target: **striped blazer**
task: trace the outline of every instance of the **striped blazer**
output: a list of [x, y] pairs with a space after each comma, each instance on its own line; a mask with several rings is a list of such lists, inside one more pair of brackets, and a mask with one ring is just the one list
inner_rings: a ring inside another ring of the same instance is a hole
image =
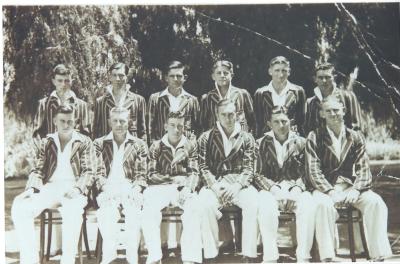
[[[247, 90], [231, 86], [230, 89], [230, 99], [236, 103], [237, 115], [238, 122], [242, 125], [242, 130], [253, 133], [255, 130], [255, 119], [253, 107], [253, 101], [250, 94]], [[220, 100], [219, 94], [216, 88], [207, 93], [202, 96], [201, 101], [200, 121], [202, 126], [203, 132], [213, 128], [215, 126], [217, 119], [216, 113], [217, 105]]]
[[[139, 185], [143, 187], [147, 186], [146, 176], [147, 174], [147, 153], [148, 155], [147, 145], [144, 141], [138, 138], [130, 136], [125, 144], [125, 150], [123, 158], [123, 168], [126, 178], [130, 180], [134, 186]], [[105, 184], [110, 172], [113, 159], [113, 143], [111, 138], [104, 136], [105, 137], [98, 138], [94, 140], [94, 144], [97, 161], [97, 169], [95, 179], [97, 189], [101, 191], [104, 184]]]
[[[174, 156], [171, 148], [165, 144], [161, 139], [153, 142], [149, 149], [148, 174], [148, 178], [149, 184], [167, 184], [172, 182], [174, 176], [186, 176], [187, 178], [185, 186], [194, 191], [198, 184], [199, 180], [197, 145], [196, 141], [186, 140], [184, 144], [178, 146]], [[179, 162], [175, 166], [171, 167], [171, 162], [179, 155], [183, 156], [179, 158]]]
[[[123, 107], [127, 108], [130, 112], [128, 131], [134, 136], [138, 137], [146, 141], [146, 126], [145, 122], [146, 108], [146, 104], [145, 100], [142, 96], [129, 91], [128, 91], [124, 102]], [[108, 90], [105, 94], [95, 100], [94, 107], [93, 134], [93, 138], [98, 138], [106, 135], [111, 132], [111, 128], [108, 122], [109, 117], [111, 109], [116, 106], [112, 95]]]
[[[166, 132], [163, 126], [166, 124], [168, 115], [170, 111], [170, 104], [169, 100], [168, 95], [164, 95], [160, 96], [163, 91], [154, 93], [150, 96], [148, 106], [148, 131], [150, 139], [150, 143], [156, 140], [161, 139]], [[198, 135], [198, 131], [200, 130], [198, 122], [199, 120], [199, 113], [200, 109], [198, 100], [195, 96], [185, 93], [182, 100], [180, 104], [180, 111], [184, 114], [185, 120], [185, 135], [189, 138], [193, 135]]]
[[[76, 137], [72, 143], [70, 160], [76, 183], [74, 187], [78, 188], [83, 194], [87, 195], [89, 189], [93, 181], [96, 163], [96, 159], [93, 144], [90, 138], [77, 132]], [[52, 176], [57, 166], [57, 158], [58, 152], [56, 144], [52, 137], [45, 137], [41, 142], [37, 157], [36, 156], [35, 165], [30, 174], [26, 185], [26, 189], [33, 188], [40, 190], [43, 185], [47, 183]]]
[[[33, 133], [33, 137], [41, 136], [41, 138], [45, 138], [47, 134], [56, 132], [56, 128], [53, 120], [56, 111], [59, 106], [59, 100], [54, 90], [49, 97], [46, 97], [39, 100], [39, 104], [34, 120], [33, 124], [34, 128]], [[90, 136], [90, 128], [91, 128], [89, 115], [89, 111], [88, 104], [84, 101], [76, 97], [75, 93], [72, 91], [70, 91], [70, 96], [68, 99], [68, 103], [74, 107], [75, 111], [75, 118], [76, 124], [75, 129], [79, 132], [88, 136]]]
[[[357, 99], [355, 94], [351, 91], [334, 88], [332, 94], [338, 98], [342, 102], [345, 107], [345, 114], [344, 119], [346, 127], [356, 130], [361, 130], [362, 128], [361, 110], [360, 105]], [[304, 125], [306, 136], [311, 131], [321, 126], [321, 127], [325, 126], [324, 120], [320, 117], [321, 103], [320, 99], [316, 95], [306, 100], [306, 106], [305, 125]]]
[[[304, 90], [301, 86], [295, 85], [288, 82], [289, 88], [284, 106], [288, 109], [288, 115], [291, 124], [291, 128], [296, 131], [303, 135], [303, 127], [304, 123], [305, 115], [304, 111], [305, 107], [306, 98]], [[274, 106], [272, 97], [272, 93], [267, 89], [267, 85], [256, 90], [254, 97], [254, 106], [257, 126], [256, 137], [258, 138], [263, 136], [265, 132], [267, 132], [271, 130], [267, 123], [271, 117], [271, 112]]]
[[266, 135], [256, 141], [256, 149], [254, 185], [259, 189], [268, 191], [274, 184], [278, 184], [284, 180], [292, 182], [293, 186], [298, 186], [303, 190], [305, 190], [304, 180], [305, 174], [305, 145], [306, 139], [302, 137], [295, 135], [291, 138], [289, 140], [287, 147], [287, 153], [284, 158], [282, 168], [280, 168], [278, 164], [276, 151], [273, 137]]
[[369, 166], [369, 160], [365, 150], [365, 141], [361, 133], [348, 128], [346, 128], [345, 135], [342, 142], [342, 149], [339, 161], [336, 157], [330, 136], [326, 127], [311, 131], [307, 139], [305, 151], [306, 155], [306, 175], [308, 183], [315, 189], [325, 193], [331, 190], [339, 177], [351, 184], [358, 190], [361, 191], [371, 188], [371, 184], [372, 178]]
[[253, 136], [249, 133], [242, 131], [236, 135], [236, 140], [232, 149], [228, 156], [225, 156], [222, 136], [216, 125], [214, 128], [203, 133], [198, 139], [199, 157], [199, 167], [202, 181], [207, 187], [211, 187], [215, 183], [222, 177], [230, 183], [240, 183], [243, 187], [247, 187], [253, 180], [253, 173], [255, 144]]

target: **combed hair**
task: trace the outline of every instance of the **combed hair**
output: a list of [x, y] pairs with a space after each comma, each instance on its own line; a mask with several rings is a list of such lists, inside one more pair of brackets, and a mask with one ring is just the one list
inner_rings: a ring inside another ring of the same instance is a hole
[[233, 66], [232, 62], [231, 62], [227, 60], [220, 60], [215, 62], [212, 68], [212, 72], [214, 72], [216, 68], [221, 67], [226, 67], [231, 73], [232, 75], [233, 73]]
[[324, 63], [319, 63], [316, 65], [314, 73], [315, 73], [316, 75], [317, 71], [322, 70], [332, 70], [334, 74], [335, 72], [335, 68], [333, 64], [326, 62], [322, 62]]
[[109, 73], [113, 72], [112, 71], [112, 70], [124, 68], [125, 73], [127, 76], [129, 72], [129, 68], [125, 63], [119, 62], [112, 64], [109, 69]]
[[288, 113], [288, 109], [286, 107], [282, 106], [274, 106], [272, 109], [271, 113], [270, 120], [272, 120], [272, 116], [276, 114], [285, 114], [287, 117]]
[[181, 62], [176, 60], [172, 61], [171, 61], [168, 65], [166, 69], [165, 73], [168, 74], [170, 70], [175, 69], [183, 69], [183, 73], [186, 74], [187, 67]]
[[51, 78], [55, 79], [53, 78], [57, 75], [69, 75], [71, 74], [71, 70], [63, 64], [59, 64], [54, 67], [52, 72], [51, 77]]
[[290, 69], [290, 63], [288, 59], [286, 57], [282, 56], [279, 56], [272, 58], [269, 63], [270, 68], [271, 67], [276, 64], [282, 64], [280, 63], [287, 65]]
[[184, 118], [184, 116], [182, 112], [180, 111], [173, 111], [169, 112], [169, 113], [167, 117], [167, 119], [173, 118], [180, 119]]
[[64, 104], [66, 105], [62, 105], [58, 106], [55, 112], [55, 116], [61, 113], [62, 114], [72, 114], [74, 113], [74, 109], [72, 105], [68, 104]]

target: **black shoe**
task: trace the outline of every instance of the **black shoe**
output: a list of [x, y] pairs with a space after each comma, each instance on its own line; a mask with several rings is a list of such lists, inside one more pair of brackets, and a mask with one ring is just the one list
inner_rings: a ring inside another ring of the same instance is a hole
[[219, 252], [222, 253], [231, 253], [235, 252], [235, 245], [233, 241], [234, 240], [229, 240], [231, 241], [224, 241], [219, 248]]
[[213, 264], [217, 263], [216, 258], [210, 258], [208, 259], [203, 259], [203, 263], [206, 264]]
[[241, 263], [255, 263], [255, 258], [251, 258], [246, 256], [243, 256], [241, 260]]

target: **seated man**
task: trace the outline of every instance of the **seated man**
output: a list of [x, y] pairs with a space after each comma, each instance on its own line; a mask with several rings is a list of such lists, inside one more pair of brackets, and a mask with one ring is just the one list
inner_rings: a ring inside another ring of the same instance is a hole
[[43, 139], [39, 150], [36, 163], [30, 175], [24, 192], [16, 197], [12, 206], [11, 213], [20, 247], [20, 263], [24, 264], [31, 263], [39, 263], [39, 259], [35, 236], [34, 220], [44, 209], [57, 207], [62, 217], [62, 251], [61, 264], [75, 263], [75, 259], [82, 222], [82, 215], [87, 202], [86, 194], [93, 178], [93, 168], [95, 164], [95, 158], [94, 149], [90, 138], [74, 131], [75, 123], [74, 107], [68, 105], [58, 106], [53, 120], [57, 131]]
[[161, 210], [169, 205], [181, 207], [184, 211], [182, 217], [183, 230], [181, 238], [182, 262], [187, 263], [202, 262], [202, 251], [200, 227], [200, 217], [198, 213], [197, 196], [193, 193], [198, 183], [198, 171], [197, 150], [196, 141], [192, 142], [184, 135], [185, 117], [179, 112], [169, 112], [165, 126], [167, 134], [163, 136], [161, 140], [154, 141], [149, 150], [149, 164], [148, 175], [149, 186], [144, 193], [143, 224], [143, 232], [149, 254], [147, 259], [147, 263], [160, 262], [162, 257], [160, 231], [160, 226], [162, 218]]
[[370, 258], [374, 260], [380, 260], [392, 254], [387, 234], [387, 221], [388, 213], [387, 208], [382, 198], [371, 190], [372, 177], [369, 167], [368, 157], [365, 150], [365, 142], [363, 137], [360, 133], [346, 127], [344, 121], [345, 111], [342, 102], [333, 96], [329, 96], [322, 101], [321, 117], [325, 120], [326, 126], [318, 128], [309, 134], [306, 145], [306, 168], [307, 178], [315, 189], [313, 195], [317, 203], [316, 218], [316, 237], [318, 244], [321, 261], [331, 261], [335, 256], [335, 221], [339, 217], [335, 207], [348, 206], [353, 206], [362, 212]]
[[138, 250], [140, 239], [140, 215], [142, 204], [142, 192], [146, 185], [147, 159], [147, 146], [145, 142], [133, 136], [128, 132], [129, 116], [129, 110], [121, 107], [116, 107], [111, 109], [109, 122], [112, 130], [109, 134], [94, 141], [98, 163], [96, 177], [96, 185], [100, 193], [97, 198], [98, 205], [97, 216], [98, 225], [103, 239], [103, 264], [109, 263], [117, 257], [117, 239], [119, 231], [118, 224], [120, 217], [119, 209], [121, 207], [125, 216], [125, 231], [127, 232], [126, 251], [127, 259], [129, 263], [138, 263]]
[[259, 227], [261, 232], [263, 245], [264, 261], [276, 261], [279, 256], [277, 242], [279, 215], [278, 206], [280, 211], [295, 212], [296, 216], [296, 227], [297, 247], [296, 254], [298, 262], [308, 262], [311, 257], [310, 252], [313, 242], [314, 236], [315, 206], [310, 192], [306, 191], [303, 181], [305, 172], [304, 165], [304, 157], [305, 139], [299, 136], [290, 129], [290, 120], [288, 116], [286, 108], [281, 106], [275, 106], [271, 111], [271, 117], [267, 125], [273, 130], [268, 132], [261, 138], [257, 140], [256, 149], [256, 160], [255, 185], [260, 189], [259, 196]]
[[245, 258], [255, 258], [257, 255], [257, 227], [258, 195], [257, 190], [249, 184], [253, 178], [254, 150], [254, 139], [250, 133], [242, 131], [241, 127], [236, 118], [236, 107], [234, 102], [229, 99], [223, 99], [217, 103], [217, 121], [214, 128], [202, 134], [198, 140], [199, 150], [199, 166], [202, 179], [206, 185], [201, 190], [199, 195], [202, 217], [202, 223], [201, 223], [204, 252], [204, 258], [215, 258], [218, 254], [218, 224], [217, 220], [222, 216], [218, 208], [233, 204], [239, 206], [242, 210], [243, 219], [242, 252]]

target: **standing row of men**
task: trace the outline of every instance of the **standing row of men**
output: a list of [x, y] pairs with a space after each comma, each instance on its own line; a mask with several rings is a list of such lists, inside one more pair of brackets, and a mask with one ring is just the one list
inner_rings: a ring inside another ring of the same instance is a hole
[[[183, 64], [175, 62], [170, 65], [167, 76], [168, 89], [150, 96], [148, 129], [151, 145], [148, 152], [146, 142], [144, 98], [130, 92], [126, 84], [126, 65], [114, 64], [110, 71], [112, 84], [104, 95], [96, 100], [93, 131], [89, 130], [89, 120], [83, 116], [87, 111], [87, 106], [68, 89], [69, 77], [62, 74], [65, 67], [57, 66], [52, 80], [57, 92], [40, 102], [40, 109], [50, 109], [36, 115], [37, 133], [49, 133], [40, 146], [37, 165], [30, 175], [26, 191], [16, 198], [11, 212], [21, 245], [21, 263], [37, 263], [37, 251], [26, 238], [27, 234], [34, 240], [33, 219], [45, 208], [62, 205], [60, 211], [63, 218], [63, 250], [62, 263], [73, 263], [80, 226], [79, 218], [86, 203], [85, 196], [94, 181], [100, 193], [97, 198], [99, 208], [97, 212], [99, 227], [104, 239], [103, 263], [110, 263], [116, 256], [116, 231], [120, 207], [124, 211], [129, 239], [126, 243], [128, 261], [136, 264], [140, 227], [142, 229], [149, 252], [147, 263], [159, 262], [162, 258], [160, 235], [161, 210], [170, 204], [179, 206], [184, 209], [181, 245], [183, 262], [202, 262], [202, 248], [206, 259], [218, 256], [218, 220], [221, 216], [220, 208], [234, 203], [242, 208], [243, 217], [242, 252], [245, 257], [254, 258], [257, 252], [257, 228], [261, 232], [264, 249], [264, 262], [278, 260], [277, 233], [279, 212], [287, 210], [296, 212], [298, 246], [296, 253], [299, 261], [308, 261], [315, 232], [322, 261], [335, 257], [335, 237], [334, 226], [337, 215], [335, 205], [350, 204], [360, 209], [364, 216], [369, 251], [372, 258], [380, 259], [392, 254], [387, 237], [387, 208], [381, 198], [370, 190], [371, 179], [363, 136], [351, 128], [360, 128], [359, 106], [353, 93], [340, 90], [334, 86], [332, 65], [320, 65], [316, 71], [316, 95], [307, 101], [307, 110], [317, 114], [303, 114], [304, 90], [286, 81], [291, 71], [289, 63], [283, 56], [271, 60], [269, 71], [273, 79], [268, 86], [258, 89], [255, 96], [256, 120], [253, 116], [252, 99], [247, 91], [232, 86], [233, 66], [230, 62], [220, 61], [215, 64], [212, 76], [216, 83], [216, 88], [202, 97], [200, 108], [196, 98], [181, 89], [185, 79]], [[94, 142], [73, 129], [96, 136]], [[205, 132], [200, 135], [197, 120], [202, 120]], [[261, 137], [256, 142], [249, 131], [259, 133]], [[307, 140], [299, 135], [311, 130]]]

